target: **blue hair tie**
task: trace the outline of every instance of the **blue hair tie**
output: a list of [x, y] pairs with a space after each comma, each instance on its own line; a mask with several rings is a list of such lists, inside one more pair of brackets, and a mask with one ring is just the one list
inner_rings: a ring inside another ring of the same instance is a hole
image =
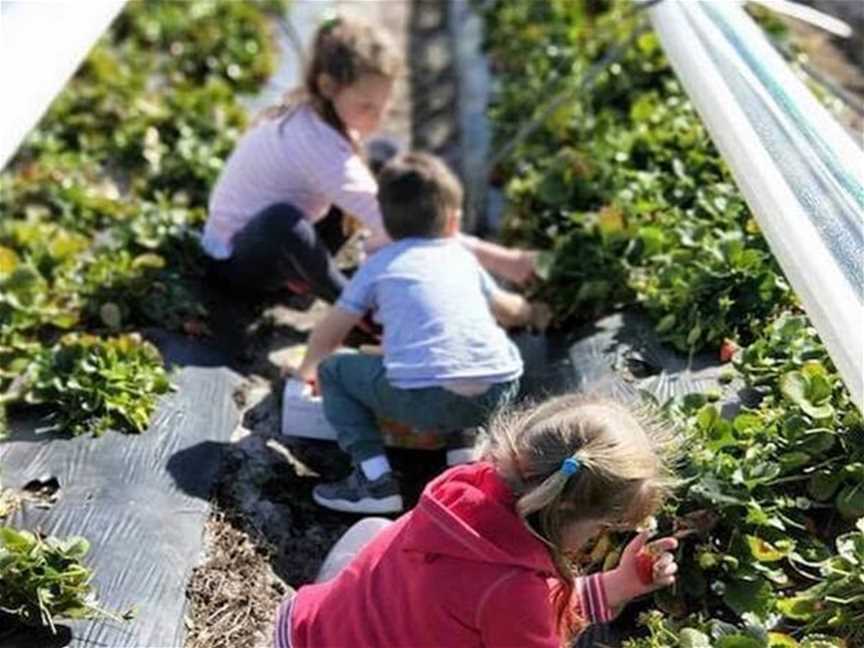
[[580, 470], [582, 466], [582, 462], [578, 458], [574, 457], [569, 457], [562, 461], [561, 472], [567, 477], [573, 476]]

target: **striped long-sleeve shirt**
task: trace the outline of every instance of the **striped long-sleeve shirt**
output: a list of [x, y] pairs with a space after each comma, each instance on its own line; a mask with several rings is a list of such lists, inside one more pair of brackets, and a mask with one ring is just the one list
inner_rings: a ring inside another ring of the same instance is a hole
[[371, 242], [374, 247], [386, 241], [377, 199], [377, 184], [366, 164], [342, 135], [325, 121], [308, 105], [300, 105], [292, 112], [280, 118], [264, 120], [245, 133], [228, 159], [211, 194], [208, 219], [204, 231], [202, 246], [209, 256], [219, 259], [229, 258], [232, 253], [231, 240], [257, 213], [275, 203], [289, 203], [301, 211], [312, 223], [321, 220], [333, 204], [362, 221], [372, 232]]

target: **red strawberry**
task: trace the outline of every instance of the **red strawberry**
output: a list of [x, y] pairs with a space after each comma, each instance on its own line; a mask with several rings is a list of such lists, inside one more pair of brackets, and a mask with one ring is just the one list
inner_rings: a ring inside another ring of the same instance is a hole
[[638, 577], [641, 583], [645, 585], [651, 585], [654, 581], [654, 556], [652, 551], [648, 547], [643, 547], [636, 556], [636, 569]]
[[734, 340], [726, 338], [722, 342], [719, 353], [721, 362], [726, 363], [732, 360], [734, 355], [739, 348], [737, 344]]
[[320, 396], [320, 392], [318, 386], [317, 381], [314, 377], [310, 379], [306, 380], [306, 384], [310, 386], [311, 390], [311, 395], [315, 397]]

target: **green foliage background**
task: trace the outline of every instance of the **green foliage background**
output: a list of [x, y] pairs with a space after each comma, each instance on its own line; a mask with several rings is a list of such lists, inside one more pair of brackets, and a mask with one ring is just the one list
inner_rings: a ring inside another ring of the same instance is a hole
[[[663, 406], [684, 431], [688, 457], [680, 468], [684, 483], [678, 499], [668, 506], [661, 524], [665, 531], [694, 530], [679, 552], [680, 583], [654, 597], [660, 611], [645, 617], [648, 636], [630, 641], [631, 648], [686, 647], [855, 646], [864, 644], [864, 562], [860, 553], [864, 507], [864, 424], [815, 331], [806, 318], [701, 121], [673, 73], [653, 31], [640, 35], [621, 59], [604, 70], [590, 89], [562, 105], [494, 171], [507, 196], [506, 235], [515, 242], [551, 249], [541, 268], [547, 280], [539, 294], [553, 305], [561, 325], [592, 319], [623, 306], [640, 305], [654, 320], [661, 337], [680, 351], [718, 350], [729, 339], [738, 346], [728, 378], [739, 375], [751, 391], [751, 404], [730, 418], [722, 416], [714, 394], [693, 394]], [[488, 52], [497, 80], [491, 115], [497, 143], [509, 142], [521, 124], [542, 107], [543, 101], [571, 87], [613, 47], [628, 40], [638, 22], [629, 1], [565, 0], [517, 3], [501, 0], [484, 4]], [[784, 29], [764, 13], [757, 17], [778, 38]]]
[[271, 74], [277, 58], [266, 14], [284, 12], [284, 0], [232, 2], [217, 0], [133, 0], [126, 6], [0, 177], [0, 436], [4, 430], [4, 408], [17, 403], [38, 403], [48, 408], [52, 428], [73, 433], [100, 433], [109, 428], [132, 432], [144, 432], [159, 396], [171, 388], [158, 351], [134, 332], [148, 325], [179, 329], [202, 321], [207, 315], [196, 286], [204, 268], [194, 233], [203, 224], [209, 190], [248, 119], [237, 97], [254, 92]]

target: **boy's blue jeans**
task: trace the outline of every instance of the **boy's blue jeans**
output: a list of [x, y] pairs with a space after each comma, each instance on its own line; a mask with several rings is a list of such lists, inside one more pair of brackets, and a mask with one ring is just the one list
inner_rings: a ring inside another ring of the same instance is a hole
[[378, 416], [389, 419], [426, 431], [454, 432], [484, 424], [495, 409], [512, 401], [518, 392], [518, 380], [491, 385], [487, 391], [477, 396], [463, 396], [439, 387], [415, 389], [400, 389], [392, 386], [386, 378], [382, 357], [355, 353], [338, 353], [323, 361], [318, 368], [318, 383], [322, 394], [325, 417], [336, 430], [340, 447], [350, 454], [355, 465], [367, 459], [384, 453], [383, 439], [377, 423]]

